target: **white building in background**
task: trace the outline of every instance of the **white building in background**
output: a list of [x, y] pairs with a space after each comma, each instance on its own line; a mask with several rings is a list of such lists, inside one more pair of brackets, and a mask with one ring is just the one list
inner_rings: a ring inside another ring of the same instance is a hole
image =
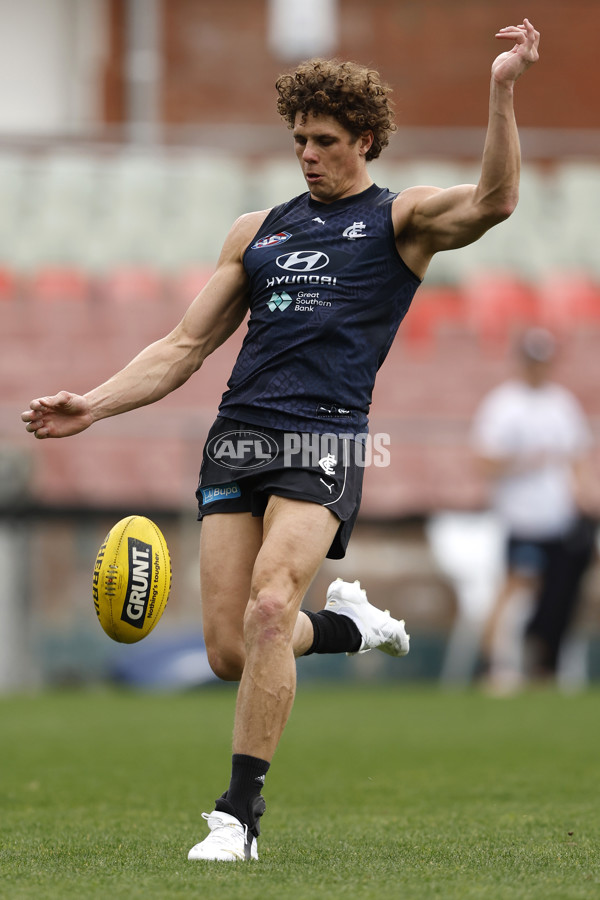
[[98, 81], [106, 45], [103, 0], [0, 0], [0, 135], [76, 134], [88, 130], [100, 121]]
[[338, 0], [269, 0], [268, 9], [268, 40], [270, 49], [276, 57], [291, 62], [319, 56], [326, 57], [336, 54], [339, 31], [339, 7]]

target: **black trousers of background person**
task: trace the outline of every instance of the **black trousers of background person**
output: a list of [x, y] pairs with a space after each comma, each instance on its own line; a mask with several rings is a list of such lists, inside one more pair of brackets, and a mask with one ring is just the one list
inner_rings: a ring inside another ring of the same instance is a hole
[[579, 607], [582, 579], [594, 556], [597, 522], [583, 516], [564, 539], [549, 543], [546, 561], [532, 616], [526, 628], [527, 657], [531, 675], [542, 678], [556, 675], [562, 643]]

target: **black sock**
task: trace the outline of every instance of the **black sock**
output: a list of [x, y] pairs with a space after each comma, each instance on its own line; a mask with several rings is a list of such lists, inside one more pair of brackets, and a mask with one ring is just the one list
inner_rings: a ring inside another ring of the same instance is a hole
[[232, 754], [232, 774], [229, 788], [215, 803], [215, 809], [233, 815], [249, 828], [251, 832], [257, 837], [260, 831], [259, 820], [265, 810], [266, 805], [261, 793], [270, 763], [264, 760], [243, 754]]
[[309, 655], [313, 653], [322, 654], [327, 654], [358, 651], [362, 642], [362, 636], [355, 622], [347, 616], [327, 610], [322, 610], [316, 613], [303, 609], [302, 612], [307, 615], [313, 625], [314, 635], [313, 643], [304, 655]]

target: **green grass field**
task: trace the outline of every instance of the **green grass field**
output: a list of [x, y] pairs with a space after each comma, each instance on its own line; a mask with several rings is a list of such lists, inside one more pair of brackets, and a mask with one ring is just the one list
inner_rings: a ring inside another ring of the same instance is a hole
[[173, 898], [307, 900], [326, 898], [474, 898], [478, 900], [595, 898], [600, 896], [600, 715], [600, 693], [593, 691], [568, 698], [552, 692], [533, 692], [500, 701], [470, 691], [464, 694], [388, 683], [384, 686], [301, 685], [291, 720], [268, 777], [265, 793], [268, 805], [256, 863], [187, 863], [187, 849], [207, 832], [199, 813], [208, 811], [228, 780], [234, 690], [216, 687], [178, 696], [103, 692], [64, 692], [0, 700], [0, 897], [5, 898]]

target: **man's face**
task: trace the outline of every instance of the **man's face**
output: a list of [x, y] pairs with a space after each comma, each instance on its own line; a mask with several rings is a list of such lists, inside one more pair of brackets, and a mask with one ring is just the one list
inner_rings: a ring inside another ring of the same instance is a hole
[[536, 387], [546, 383], [549, 380], [552, 366], [551, 361], [538, 361], [526, 358], [522, 362], [522, 369], [525, 381], [532, 386]]
[[314, 199], [327, 203], [364, 189], [365, 169], [365, 155], [372, 142], [372, 135], [369, 131], [357, 138], [353, 135], [332, 116], [309, 114], [304, 121], [302, 113], [297, 113], [293, 133], [295, 151], [311, 194]]

